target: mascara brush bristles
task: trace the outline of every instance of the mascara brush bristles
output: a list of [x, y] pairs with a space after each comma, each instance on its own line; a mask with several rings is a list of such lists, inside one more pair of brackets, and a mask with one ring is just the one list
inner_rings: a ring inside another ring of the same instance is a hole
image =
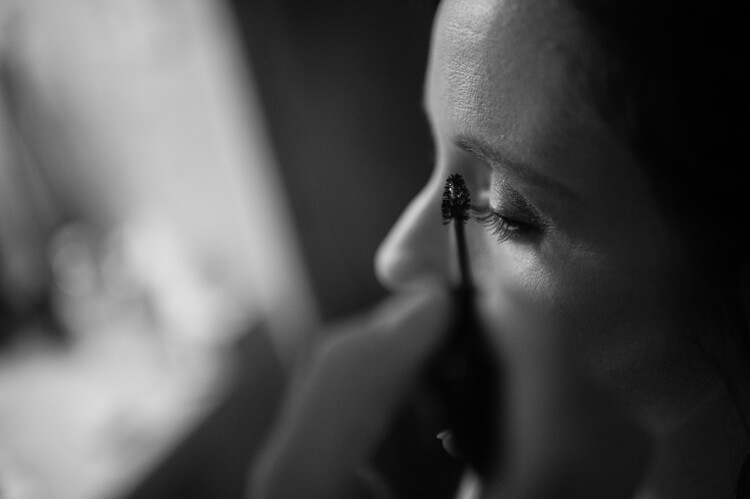
[[471, 204], [470, 194], [463, 178], [460, 174], [452, 174], [446, 179], [443, 195], [442, 206], [441, 204], [442, 212], [443, 224], [447, 225], [453, 220], [465, 222], [469, 220], [470, 216]]
[[452, 174], [446, 179], [441, 207], [443, 220], [443, 225], [448, 225], [453, 220], [457, 221], [454, 225], [455, 229], [461, 284], [461, 288], [468, 291], [472, 288], [470, 271], [468, 261], [467, 248], [464, 230], [464, 223], [470, 219], [471, 202], [470, 194], [463, 178], [460, 174]]

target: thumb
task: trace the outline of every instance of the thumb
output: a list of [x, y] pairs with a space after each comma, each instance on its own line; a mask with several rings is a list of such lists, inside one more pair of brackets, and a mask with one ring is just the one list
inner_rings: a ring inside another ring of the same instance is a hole
[[419, 381], [422, 368], [439, 342], [450, 320], [451, 311], [449, 293], [441, 288], [433, 287], [392, 298], [365, 316], [356, 318], [336, 326], [319, 346], [311, 362], [302, 372], [303, 376], [290, 393], [278, 424], [253, 478], [262, 491], [256, 497], [342, 497], [341, 486], [350, 481], [357, 467], [366, 461], [373, 449], [384, 437], [389, 425], [408, 393]]

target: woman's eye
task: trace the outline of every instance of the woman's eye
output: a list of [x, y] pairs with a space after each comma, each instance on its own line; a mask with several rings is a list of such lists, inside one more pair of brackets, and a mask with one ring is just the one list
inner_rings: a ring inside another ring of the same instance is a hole
[[479, 221], [486, 229], [496, 236], [499, 243], [521, 236], [533, 229], [532, 225], [524, 222], [516, 221], [502, 215], [491, 209], [479, 213], [475, 213], [475, 219]]
[[517, 190], [509, 183], [497, 178], [492, 178], [490, 188], [478, 190], [477, 204], [473, 206], [473, 218], [478, 221], [502, 243], [510, 240], [534, 243], [550, 229], [549, 220]]

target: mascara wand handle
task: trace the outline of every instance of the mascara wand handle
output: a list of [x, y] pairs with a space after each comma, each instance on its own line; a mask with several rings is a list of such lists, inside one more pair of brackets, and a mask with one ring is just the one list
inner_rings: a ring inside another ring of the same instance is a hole
[[458, 448], [471, 466], [482, 476], [488, 476], [497, 460], [499, 452], [495, 449], [498, 408], [494, 406], [497, 395], [495, 388], [497, 382], [495, 366], [491, 356], [489, 347], [481, 334], [473, 307], [472, 292], [465, 288], [456, 291], [456, 300], [458, 307], [455, 321], [447, 339], [431, 367], [430, 374], [431, 380], [436, 389], [448, 424]]
[[459, 297], [459, 300], [468, 300], [469, 303], [461, 303], [462, 308], [467, 305], [471, 305], [471, 297], [473, 293], [473, 288], [469, 263], [466, 240], [464, 222], [461, 220], [456, 220], [454, 224], [456, 239], [456, 246], [458, 254], [459, 272], [462, 290], [458, 291], [464, 295]]

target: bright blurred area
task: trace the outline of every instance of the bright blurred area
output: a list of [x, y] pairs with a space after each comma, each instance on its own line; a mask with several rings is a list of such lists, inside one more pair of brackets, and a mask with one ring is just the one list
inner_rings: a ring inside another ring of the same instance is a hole
[[0, 409], [0, 499], [84, 499], [156, 497], [241, 497], [243, 472], [267, 432], [283, 382], [285, 368], [322, 320], [332, 320], [375, 302], [386, 293], [374, 279], [371, 262], [377, 245], [429, 172], [430, 141], [419, 106], [430, 19], [425, 9], [395, 1], [359, 5], [343, 1], [67, 0], [0, 0]]

